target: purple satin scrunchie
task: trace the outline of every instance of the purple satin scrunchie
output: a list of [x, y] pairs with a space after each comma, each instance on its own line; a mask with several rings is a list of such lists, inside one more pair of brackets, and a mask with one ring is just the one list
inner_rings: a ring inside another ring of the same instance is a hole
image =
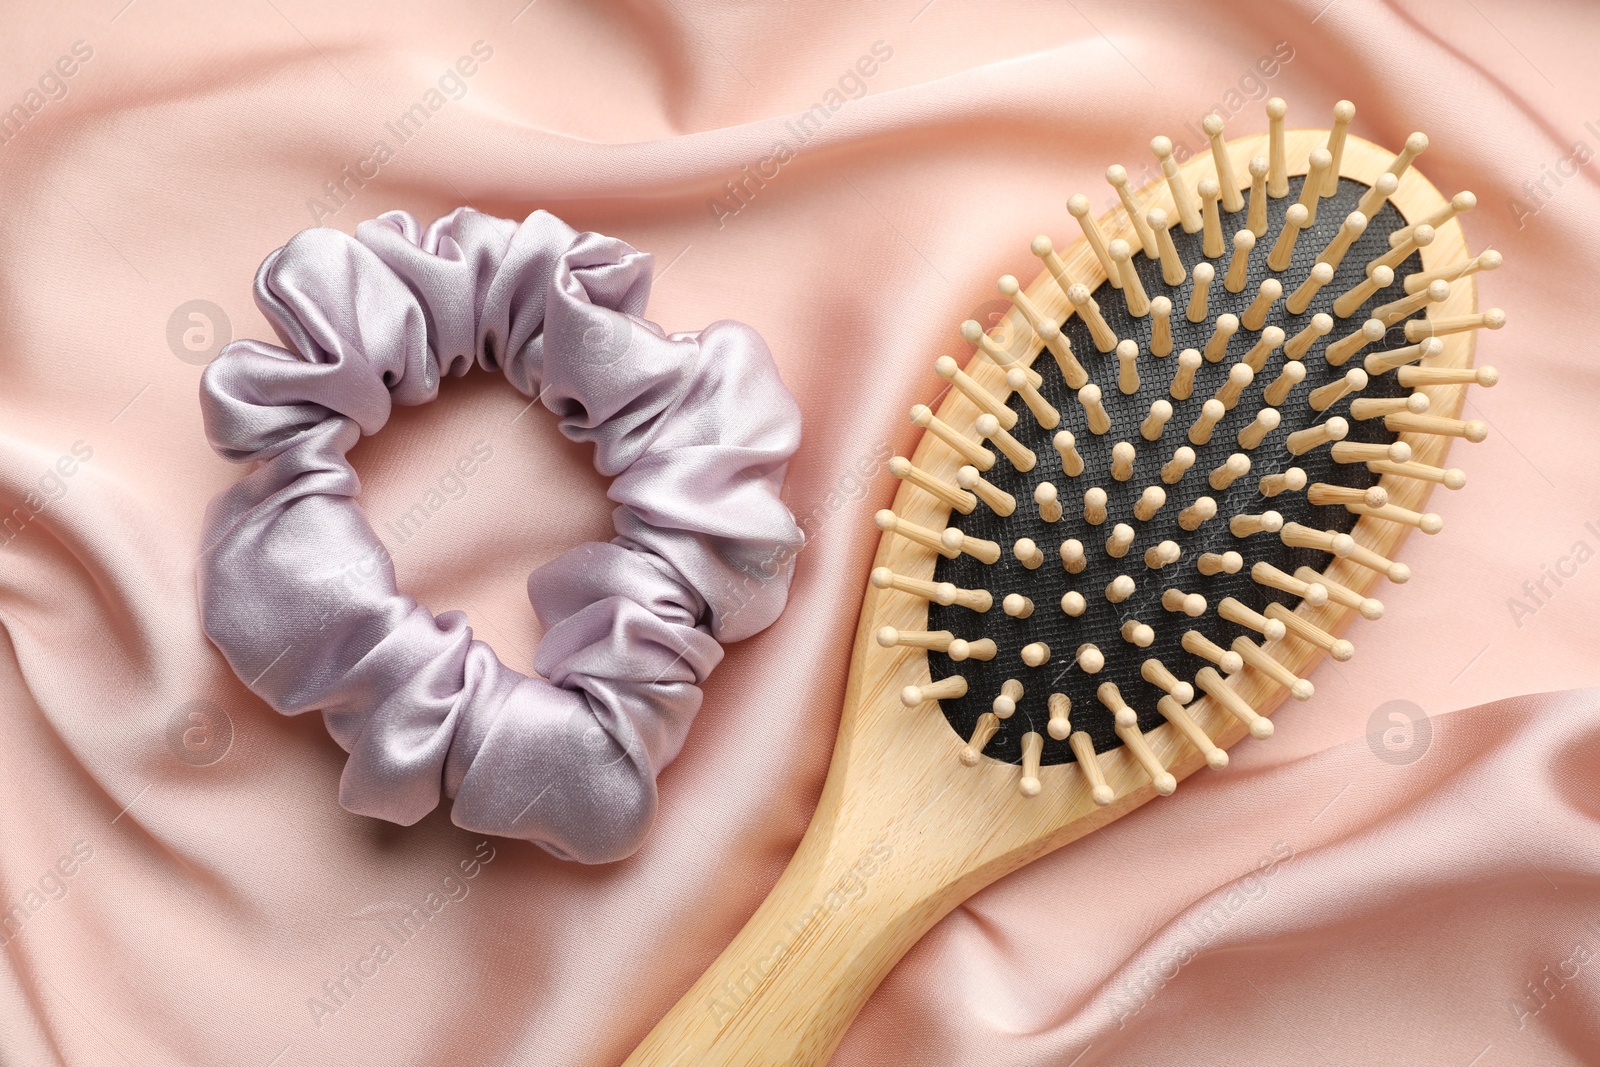
[[[265, 260], [255, 280], [255, 298], [286, 348], [248, 339], [228, 345], [202, 376], [201, 400], [209, 441], [224, 458], [260, 464], [209, 507], [198, 576], [204, 628], [244, 684], [282, 714], [322, 710], [328, 731], [348, 753], [339, 800], [350, 811], [410, 825], [451, 796], [453, 822], [471, 831], [526, 838], [563, 857], [602, 863], [633, 853], [654, 820], [657, 772], [675, 757], [701, 701], [699, 686], [723, 656], [719, 641], [737, 641], [770, 625], [784, 605], [801, 534], [778, 496], [787, 463], [799, 444], [799, 413], [759, 335], [734, 321], [670, 337], [644, 319], [653, 258], [607, 236], [577, 232], [542, 210], [519, 224], [461, 208], [424, 229], [402, 211], [362, 223], [353, 238], [330, 228], [305, 230]], [[566, 438], [594, 443], [594, 466], [611, 480], [616, 538], [577, 547], [528, 576], [528, 596], [545, 630], [531, 678], [505, 666], [456, 611], [437, 616], [398, 591], [388, 555], [355, 501], [361, 486], [345, 455], [361, 436], [382, 429], [393, 406], [434, 400], [443, 377], [464, 375], [476, 361], [555, 413]]]

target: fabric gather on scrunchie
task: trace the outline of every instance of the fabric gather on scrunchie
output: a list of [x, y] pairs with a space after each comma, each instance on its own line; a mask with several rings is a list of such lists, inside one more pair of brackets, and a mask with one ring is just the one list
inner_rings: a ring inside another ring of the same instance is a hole
[[[657, 773], [676, 756], [702, 699], [699, 686], [722, 657], [721, 644], [760, 632], [783, 610], [801, 534], [778, 496], [787, 462], [799, 444], [799, 413], [759, 335], [739, 322], [718, 322], [697, 333], [666, 334], [644, 318], [653, 258], [611, 237], [575, 231], [549, 213], [536, 212], [520, 224], [462, 208], [424, 228], [399, 211], [361, 224], [353, 237], [331, 229], [307, 229], [267, 258], [256, 277], [255, 298], [285, 347], [248, 339], [228, 345], [203, 374], [201, 399], [209, 441], [226, 459], [260, 464], [212, 502], [198, 572], [204, 628], [243, 683], [282, 714], [321, 710], [330, 734], [348, 753], [339, 802], [352, 812], [411, 825], [449, 796], [454, 822], [468, 830], [528, 839], [562, 857], [604, 863], [637, 849], [655, 816]], [[579, 546], [530, 574], [527, 594], [545, 630], [530, 678], [504, 665], [454, 611], [437, 616], [398, 591], [388, 555], [355, 500], [361, 486], [345, 455], [361, 436], [381, 430], [394, 406], [433, 401], [444, 376], [462, 376], [474, 365], [503, 372], [515, 389], [553, 411], [566, 438], [593, 444], [596, 469], [610, 478], [616, 538]]]

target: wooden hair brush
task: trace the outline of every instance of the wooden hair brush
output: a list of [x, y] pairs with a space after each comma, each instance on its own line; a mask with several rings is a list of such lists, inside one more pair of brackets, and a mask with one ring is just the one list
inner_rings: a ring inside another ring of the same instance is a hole
[[1443, 522], [1424, 508], [1436, 484], [1460, 490], [1466, 476], [1443, 463], [1453, 439], [1483, 440], [1484, 423], [1459, 419], [1467, 384], [1494, 385], [1494, 368], [1472, 366], [1475, 331], [1505, 324], [1500, 309], [1476, 312], [1474, 273], [1500, 265], [1495, 251], [1471, 256], [1457, 215], [1475, 204], [1469, 192], [1447, 201], [1412, 165], [1428, 138], [1414, 133], [1398, 155], [1347, 133], [1355, 106], [1341, 101], [1331, 130], [1284, 130], [1285, 102], [1268, 100], [1269, 133], [1225, 143], [1220, 117], [1205, 120], [1211, 147], [1179, 165], [1165, 136], [1150, 142], [1163, 176], [1136, 193], [1120, 165], [1106, 172], [1121, 205], [1095, 220], [1083, 195], [1068, 201], [1084, 236], [1062, 253], [1044, 236], [1031, 246], [1043, 268], [1026, 288], [1008, 275], [998, 285], [1012, 305], [993, 327], [964, 323], [971, 360], [938, 359], [943, 400], [911, 411], [924, 433], [913, 456], [890, 462], [902, 485], [876, 523], [884, 532], [864, 600], [833, 761], [816, 813], [790, 865], [751, 921], [626, 1062], [655, 1065], [824, 1064], [882, 977], [935, 922], [979, 888], [1174, 788], [1199, 767], [1225, 768], [1232, 743], [1273, 733], [1269, 716], [1286, 695], [1312, 697], [1308, 673], [1323, 654], [1349, 660], [1354, 648], [1341, 634], [1355, 613], [1376, 620], [1384, 611], [1369, 589], [1411, 577], [1393, 555], [1413, 528], [1434, 535]]

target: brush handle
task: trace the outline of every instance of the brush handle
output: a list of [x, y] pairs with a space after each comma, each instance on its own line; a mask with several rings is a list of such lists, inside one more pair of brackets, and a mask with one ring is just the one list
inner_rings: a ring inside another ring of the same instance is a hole
[[869, 812], [859, 803], [841, 811], [839, 790], [829, 789], [786, 871], [742, 931], [626, 1061], [625, 1067], [735, 1067], [826, 1064], [855, 1016], [897, 961], [942, 916], [1001, 871], [966, 872], [944, 851], [917, 848], [918, 840], [937, 836], [946, 812], [935, 802], [916, 812], [903, 803]]

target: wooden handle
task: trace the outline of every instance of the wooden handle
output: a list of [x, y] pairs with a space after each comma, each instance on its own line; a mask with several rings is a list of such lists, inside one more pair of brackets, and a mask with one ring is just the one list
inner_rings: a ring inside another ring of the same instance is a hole
[[951, 814], [937, 802], [896, 812], [842, 811], [838, 791], [829, 788], [797, 852], [770, 894], [732, 943], [648, 1035], [624, 1067], [747, 1067], [751, 1065], [825, 1065], [849, 1026], [883, 978], [918, 939], [961, 900], [1007, 868], [961, 874], [950, 869], [948, 850], [935, 857], [915, 848], [918, 839], [942, 838], [941, 826]]

